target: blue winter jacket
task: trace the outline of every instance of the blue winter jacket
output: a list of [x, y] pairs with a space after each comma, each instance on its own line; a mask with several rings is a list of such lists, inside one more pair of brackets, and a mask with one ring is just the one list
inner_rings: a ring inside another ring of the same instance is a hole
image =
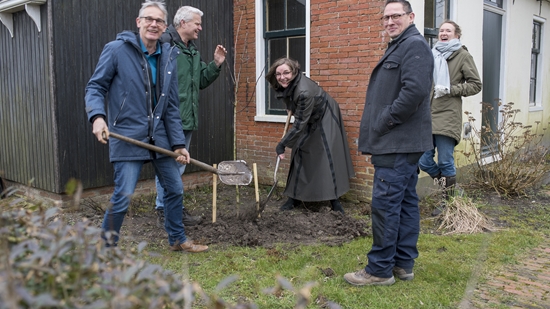
[[[138, 34], [130, 31], [125, 31], [117, 35], [116, 40], [105, 45], [94, 73], [87, 85], [85, 97], [87, 114], [90, 121], [96, 116], [107, 116], [107, 123], [110, 131], [147, 143], [152, 143], [157, 146], [171, 150], [184, 147], [186, 144], [179, 112], [176, 59], [179, 53], [178, 48], [172, 47], [168, 44], [162, 44], [157, 66], [160, 90], [158, 96], [158, 101], [151, 114], [150, 107], [151, 86], [149, 82], [148, 63], [140, 47]], [[158, 154], [153, 154], [148, 150], [126, 142], [113, 138], [109, 139], [110, 161], [148, 160], [164, 155]], [[106, 102], [108, 106], [106, 112], [105, 108]]]

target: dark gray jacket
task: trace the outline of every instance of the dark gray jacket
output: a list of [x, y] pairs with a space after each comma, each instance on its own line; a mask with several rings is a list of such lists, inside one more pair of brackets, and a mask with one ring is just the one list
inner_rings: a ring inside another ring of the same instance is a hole
[[400, 36], [390, 42], [387, 50], [374, 69], [370, 78], [361, 123], [358, 149], [365, 154], [379, 155], [401, 153], [418, 153], [433, 149], [431, 116], [430, 111], [430, 95], [432, 84], [434, 62], [432, 53], [424, 38], [413, 24], [406, 29]]

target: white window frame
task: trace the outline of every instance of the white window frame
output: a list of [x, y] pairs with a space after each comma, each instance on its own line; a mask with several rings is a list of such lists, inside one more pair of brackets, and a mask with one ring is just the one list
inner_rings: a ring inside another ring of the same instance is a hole
[[[263, 38], [264, 28], [264, 4], [265, 0], [255, 0], [255, 15], [256, 25], [255, 29], [256, 33], [255, 43], [256, 51], [256, 115], [254, 119], [255, 121], [266, 122], [280, 122], [284, 123], [286, 120], [286, 116], [282, 115], [274, 115], [266, 114], [265, 100], [266, 94], [266, 90], [265, 75], [269, 69], [266, 65], [266, 52], [265, 39]], [[305, 0], [305, 23], [306, 39], [305, 37], [306, 62], [303, 71], [308, 77], [310, 70], [310, 0]]]
[[542, 102], [542, 82], [543, 76], [542, 71], [544, 67], [543, 64], [545, 62], [544, 51], [544, 40], [545, 24], [546, 20], [538, 16], [533, 16], [533, 22], [537, 22], [541, 24], [540, 35], [540, 50], [537, 61], [537, 68], [536, 85], [535, 100], [534, 105], [530, 104], [533, 102], [529, 102], [529, 111], [539, 111], [543, 109]]

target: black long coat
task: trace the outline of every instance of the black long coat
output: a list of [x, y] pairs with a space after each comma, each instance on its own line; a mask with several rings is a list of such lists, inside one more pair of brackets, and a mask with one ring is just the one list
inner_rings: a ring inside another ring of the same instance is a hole
[[338, 103], [315, 82], [299, 73], [289, 86], [276, 94], [278, 98], [284, 100], [288, 109], [293, 112], [295, 120], [291, 128], [280, 142], [286, 147], [292, 148], [290, 167], [285, 191], [285, 195], [301, 201], [323, 201], [337, 199], [350, 189], [349, 180], [354, 174], [346, 133]]

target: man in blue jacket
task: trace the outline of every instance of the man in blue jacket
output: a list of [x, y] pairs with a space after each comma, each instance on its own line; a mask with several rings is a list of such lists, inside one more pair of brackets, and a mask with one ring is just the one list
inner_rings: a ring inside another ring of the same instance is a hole
[[[107, 44], [104, 48], [93, 75], [87, 85], [85, 99], [88, 118], [93, 125], [93, 133], [100, 143], [106, 144], [110, 131], [164, 148], [172, 150], [181, 155], [175, 160], [170, 157], [153, 153], [145, 149], [123, 141], [112, 139], [109, 143], [110, 160], [113, 164], [115, 188], [111, 200], [112, 207], [106, 211], [102, 226], [104, 238], [107, 246], [116, 246], [119, 238], [119, 233], [142, 167], [144, 163], [151, 162], [165, 190], [164, 203], [168, 214], [164, 223], [171, 251], [199, 252], [207, 250], [207, 246], [197, 245], [187, 239], [182, 222], [182, 190], [183, 186], [176, 163], [185, 164], [189, 163], [189, 154], [185, 147], [186, 142], [182, 129], [178, 106], [176, 67], [176, 59], [179, 51], [168, 44], [160, 44], [159, 39], [166, 28], [167, 11], [163, 2], [150, 0], [143, 3], [136, 21], [139, 33], [125, 31], [117, 35], [117, 39]], [[104, 108], [108, 101], [107, 112]]]
[[[161, 42], [167, 42], [179, 49], [180, 53], [177, 59], [178, 71], [178, 89], [180, 116], [182, 120], [183, 130], [187, 143], [187, 150], [189, 147], [193, 131], [198, 129], [199, 90], [204, 89], [217, 79], [221, 70], [221, 66], [225, 60], [226, 50], [222, 45], [217, 45], [214, 54], [214, 60], [207, 64], [201, 60], [201, 56], [193, 41], [198, 39], [198, 35], [202, 28], [202, 20], [203, 12], [195, 7], [189, 6], [183, 6], [179, 8], [174, 17], [173, 23], [161, 37]], [[164, 191], [157, 177], [156, 185], [157, 195], [155, 206], [159, 223], [164, 222], [164, 206], [163, 199]], [[185, 226], [191, 226], [199, 224], [203, 218], [199, 216], [192, 216], [184, 207], [183, 212], [183, 222]], [[185, 172], [185, 165], [179, 165], [180, 176]]]
[[417, 244], [420, 228], [420, 219], [416, 189], [418, 177], [418, 161], [424, 152], [433, 148], [432, 139], [430, 104], [430, 96], [434, 63], [432, 53], [423, 36], [419, 33], [414, 24], [414, 15], [409, 1], [399, 0], [387, 0], [382, 19], [386, 33], [391, 39], [385, 53], [371, 74], [364, 109], [360, 126], [359, 149], [362, 153], [371, 155], [371, 161], [375, 169], [371, 204], [372, 216], [373, 244], [368, 256], [368, 265], [359, 271], [345, 274], [344, 279], [349, 283], [355, 285], [390, 285], [395, 282], [394, 275], [403, 280], [410, 280], [414, 278], [413, 268], [415, 260], [418, 256]]

